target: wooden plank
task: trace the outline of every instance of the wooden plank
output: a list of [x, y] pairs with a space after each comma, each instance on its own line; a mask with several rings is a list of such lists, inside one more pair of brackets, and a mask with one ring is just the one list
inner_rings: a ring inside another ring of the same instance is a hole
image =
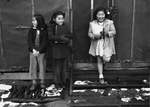
[[99, 89], [112, 88], [139, 88], [146, 87], [150, 87], [147, 83], [147, 85], [145, 84], [110, 84], [106, 85], [98, 84], [96, 85], [75, 85], [74, 84], [73, 89], [80, 89], [78, 90], [83, 89]]
[[[107, 63], [105, 66], [106, 71], [107, 69], [110, 70], [121, 70], [126, 69], [127, 70], [142, 69], [149, 69], [150, 67], [150, 63], [139, 62], [136, 62], [132, 63]], [[95, 63], [74, 63], [73, 66], [74, 69], [81, 70], [97, 70], [97, 64]]]
[[[149, 75], [150, 74], [149, 69], [150, 68], [123, 68], [125, 69], [121, 68], [120, 69], [118, 68], [114, 68], [110, 69], [111, 68], [107, 69], [104, 69], [104, 73], [106, 74], [110, 74], [125, 75], [135, 75], [133, 74], [138, 75]], [[95, 69], [90, 70], [92, 69], [87, 70], [81, 69], [82, 70], [78, 69], [80, 70], [77, 69], [73, 70], [73, 73], [72, 71], [73, 75], [80, 75], [81, 73], [81, 75], [86, 73], [87, 74], [96, 74], [99, 72], [97, 71], [99, 70]]]
[[149, 104], [141, 103], [135, 104], [137, 103], [127, 104], [118, 104], [120, 103], [116, 104], [91, 104], [85, 103], [73, 104], [74, 103], [70, 104], [70, 107], [149, 107]]
[[[0, 80], [4, 80], [7, 79], [10, 80], [8, 79], [13, 80], [31, 80], [31, 78], [29, 74], [30, 73], [0, 73]], [[45, 79], [52, 79], [54, 76], [54, 74], [52, 73], [46, 73], [45, 75]]]
[[70, 104], [70, 107], [119, 107], [120, 104], [93, 104], [83, 103], [85, 104], [79, 103], [81, 104]]
[[[36, 99], [38, 98], [29, 98], [31, 99], [23, 98], [8, 98], [3, 100], [6, 101], [10, 101], [20, 103], [31, 103], [29, 102], [39, 103], [40, 105], [46, 103], [57, 101], [62, 99], [59, 97], [51, 97], [47, 98], [49, 97], [41, 99], [40, 98]], [[32, 106], [35, 107], [37, 106]], [[43, 107], [42, 105], [41, 107]], [[39, 107], [39, 106], [38, 105], [38, 107]], [[45, 106], [44, 105], [44, 107], [45, 107]]]
[[[15, 68], [5, 69], [0, 69], [0, 73], [20, 73], [29, 72], [28, 68], [23, 69], [25, 68], [21, 68], [17, 67], [19, 68]], [[52, 72], [52, 69], [47, 68], [46, 72]]]

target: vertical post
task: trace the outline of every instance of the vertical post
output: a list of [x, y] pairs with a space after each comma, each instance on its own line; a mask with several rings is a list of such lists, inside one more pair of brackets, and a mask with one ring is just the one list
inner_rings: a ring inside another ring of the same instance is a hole
[[69, 6], [70, 4], [69, 8], [70, 7], [69, 11], [70, 9], [69, 13], [70, 11], [70, 29], [72, 34], [73, 32], [73, 13], [72, 0], [69, 0]]
[[3, 45], [2, 34], [3, 34], [2, 31], [2, 13], [1, 15], [2, 9], [0, 7], [0, 57], [1, 63], [3, 67], [6, 67], [7, 65], [4, 55], [4, 49]]
[[131, 44], [130, 56], [130, 60], [133, 61], [134, 51], [134, 36], [135, 24], [135, 20], [136, 6], [136, 0], [133, 0], [133, 11], [132, 24], [132, 31]]
[[[69, 95], [72, 95], [72, 90], [74, 90], [72, 89], [73, 81], [72, 80], [73, 77], [72, 77], [72, 73], [73, 73], [73, 53], [71, 53], [70, 63], [72, 64], [69, 66], [70, 72], [69, 75], [70, 77], [69, 77], [70, 78], [70, 83], [69, 83]], [[70, 16], [70, 32], [73, 33], [73, 7], [72, 7], [72, 0], [69, 0], [69, 13], [70, 15], [69, 16]], [[73, 41], [71, 41], [73, 46]], [[71, 67], [70, 67], [71, 66]]]
[[35, 9], [34, 0], [31, 0], [32, 4], [31, 2], [32, 6], [32, 17], [33, 17], [35, 13]]
[[110, 0], [107, 0], [107, 8], [109, 8], [111, 3]]
[[110, 1], [108, 0], [107, 1], [107, 8], [109, 8]]
[[[91, 0], [91, 4], [90, 9], [91, 13], [90, 11], [90, 19], [92, 22], [93, 18], [94, 6], [94, 0]], [[90, 62], [93, 62], [93, 57], [90, 56], [90, 60], [89, 58]]]
[[91, 21], [93, 19], [93, 15], [94, 5], [94, 0], [91, 0], [91, 17], [90, 15]]
[[3, 56], [4, 50], [3, 49], [2, 36], [2, 28], [1, 24], [2, 24], [0, 19], [0, 56]]
[[115, 2], [116, 1], [112, 0], [112, 7], [114, 7], [115, 3]]
[[3, 57], [4, 49], [3, 49], [2, 36], [2, 20], [1, 11], [1, 7], [0, 10], [0, 56]]

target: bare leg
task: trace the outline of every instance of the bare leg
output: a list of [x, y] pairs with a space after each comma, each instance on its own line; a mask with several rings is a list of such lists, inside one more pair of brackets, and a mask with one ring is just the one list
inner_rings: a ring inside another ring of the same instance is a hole
[[103, 75], [103, 63], [101, 58], [99, 57], [97, 57], [97, 63], [99, 75], [99, 78], [104, 78], [102, 77]]
[[99, 75], [99, 82], [103, 84], [104, 83], [104, 79], [102, 78], [104, 78], [103, 73], [103, 62], [101, 58], [102, 57], [97, 57], [97, 63]]

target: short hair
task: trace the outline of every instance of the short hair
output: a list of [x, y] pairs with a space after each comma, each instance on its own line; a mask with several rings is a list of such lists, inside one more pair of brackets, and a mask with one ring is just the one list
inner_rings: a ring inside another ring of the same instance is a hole
[[65, 13], [62, 11], [57, 11], [52, 14], [54, 15], [52, 15], [49, 23], [53, 24], [54, 22], [55, 24], [54, 20], [54, 18], [55, 20], [57, 16], [60, 15], [62, 15], [65, 19]]
[[93, 19], [96, 20], [97, 18], [97, 14], [99, 11], [103, 11], [105, 15], [105, 18], [107, 18], [107, 13], [105, 8], [101, 7], [100, 7], [96, 9], [93, 14]]

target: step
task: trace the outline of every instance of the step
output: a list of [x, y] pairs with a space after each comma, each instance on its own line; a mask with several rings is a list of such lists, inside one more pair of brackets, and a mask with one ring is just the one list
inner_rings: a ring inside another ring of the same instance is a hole
[[146, 84], [113, 84], [103, 85], [99, 84], [97, 85], [73, 85], [72, 88], [75, 89], [99, 89], [112, 88], [139, 88], [146, 87], [150, 87], [150, 85]]

